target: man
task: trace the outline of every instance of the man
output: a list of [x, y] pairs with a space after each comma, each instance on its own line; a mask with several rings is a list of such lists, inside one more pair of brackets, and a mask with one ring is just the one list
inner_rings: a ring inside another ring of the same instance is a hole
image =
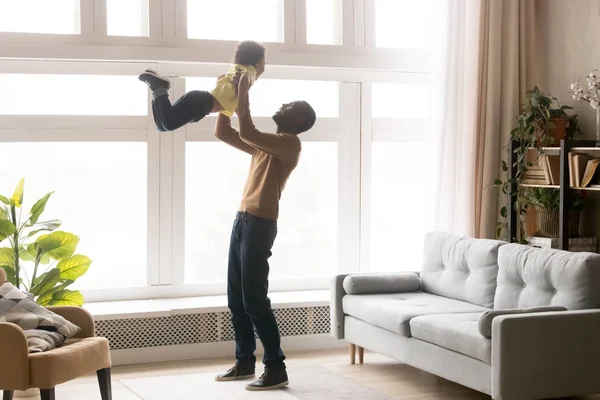
[[230, 118], [219, 113], [214, 135], [222, 141], [252, 156], [249, 174], [244, 191], [242, 201], [233, 226], [229, 253], [227, 294], [236, 340], [236, 365], [217, 377], [217, 381], [229, 381], [254, 377], [256, 359], [254, 353], [256, 349], [255, 328], [265, 350], [264, 358], [265, 372], [258, 380], [246, 386], [246, 390], [264, 390], [281, 388], [289, 385], [284, 361], [285, 357], [280, 346], [280, 334], [268, 295], [269, 256], [276, 236], [280, 197], [288, 178], [298, 163], [301, 147], [298, 135], [312, 128], [316, 119], [315, 112], [307, 102], [297, 101], [282, 106], [272, 118], [277, 126], [276, 133], [261, 132], [255, 128], [249, 109], [249, 103], [239, 105], [237, 112], [240, 120], [240, 132], [232, 128]]

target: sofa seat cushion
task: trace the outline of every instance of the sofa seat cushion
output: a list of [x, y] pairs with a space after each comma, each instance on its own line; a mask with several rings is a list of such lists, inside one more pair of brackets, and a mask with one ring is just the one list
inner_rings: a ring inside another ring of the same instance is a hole
[[413, 318], [410, 322], [410, 328], [413, 337], [484, 362], [491, 365], [491, 340], [482, 336], [479, 331], [478, 326], [478, 319], [481, 313], [464, 313], [462, 314], [452, 314], [430, 315]]
[[65, 342], [65, 345], [46, 352], [36, 353], [29, 356], [31, 382], [31, 387], [43, 389], [49, 389], [79, 377], [111, 366], [109, 343], [106, 338], [96, 337], [83, 339], [70, 339]]
[[[358, 295], [347, 295], [343, 297], [342, 302], [344, 314], [346, 314], [376, 326], [407, 337], [411, 336], [409, 321], [418, 316], [436, 314], [485, 312], [487, 308], [461, 301], [421, 292], [413, 293]], [[477, 324], [475, 320], [475, 328], [477, 331]]]

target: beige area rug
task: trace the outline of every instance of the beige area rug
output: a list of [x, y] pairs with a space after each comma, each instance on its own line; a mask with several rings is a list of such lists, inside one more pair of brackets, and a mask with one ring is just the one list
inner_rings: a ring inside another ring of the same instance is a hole
[[223, 382], [216, 382], [213, 374], [205, 374], [183, 375], [123, 380], [120, 382], [143, 400], [163, 400], [167, 399], [188, 400], [227, 400], [231, 399], [246, 400], [295, 400], [390, 400], [388, 397], [373, 390], [355, 383], [348, 379], [320, 366], [315, 365], [288, 368], [288, 373], [290, 380], [290, 387], [281, 390], [258, 392], [248, 392], [244, 388], [249, 381]]

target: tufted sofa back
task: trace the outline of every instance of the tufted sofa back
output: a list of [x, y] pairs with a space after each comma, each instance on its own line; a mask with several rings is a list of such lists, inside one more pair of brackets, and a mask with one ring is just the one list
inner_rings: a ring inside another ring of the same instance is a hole
[[494, 306], [494, 300], [498, 270], [498, 249], [507, 243], [494, 240], [468, 238], [444, 233], [437, 232], [426, 235], [424, 260], [421, 272], [421, 290], [430, 293], [490, 308]]
[[549, 305], [566, 307], [571, 310], [596, 308], [600, 308], [600, 255], [591, 253], [578, 253], [556, 250], [542, 249], [516, 244], [511, 244], [500, 247], [498, 261], [499, 267], [498, 280], [494, 303], [494, 309], [515, 308], [524, 308]]

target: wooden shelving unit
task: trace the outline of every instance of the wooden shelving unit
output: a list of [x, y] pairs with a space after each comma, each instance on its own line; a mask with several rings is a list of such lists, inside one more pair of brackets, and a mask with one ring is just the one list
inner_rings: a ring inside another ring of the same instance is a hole
[[[544, 154], [553, 155], [560, 155], [560, 185], [550, 185], [522, 184], [521, 187], [533, 187], [552, 188], [560, 190], [560, 201], [559, 218], [560, 234], [559, 239], [560, 249], [567, 250], [569, 245], [568, 226], [569, 210], [564, 206], [569, 202], [572, 190], [591, 191], [595, 191], [600, 192], [600, 188], [592, 187], [570, 187], [569, 152], [573, 151], [580, 152], [600, 152], [600, 147], [596, 147], [596, 141], [576, 140], [562, 140], [559, 147], [543, 147]], [[511, 188], [509, 196], [508, 218], [508, 226], [509, 236], [511, 241], [517, 237], [518, 219], [518, 215], [515, 209], [515, 204], [517, 200], [515, 183]], [[515, 142], [511, 142], [509, 151], [511, 155], [509, 173], [509, 177], [512, 181], [516, 175], [516, 155], [514, 151], [516, 147]]]

